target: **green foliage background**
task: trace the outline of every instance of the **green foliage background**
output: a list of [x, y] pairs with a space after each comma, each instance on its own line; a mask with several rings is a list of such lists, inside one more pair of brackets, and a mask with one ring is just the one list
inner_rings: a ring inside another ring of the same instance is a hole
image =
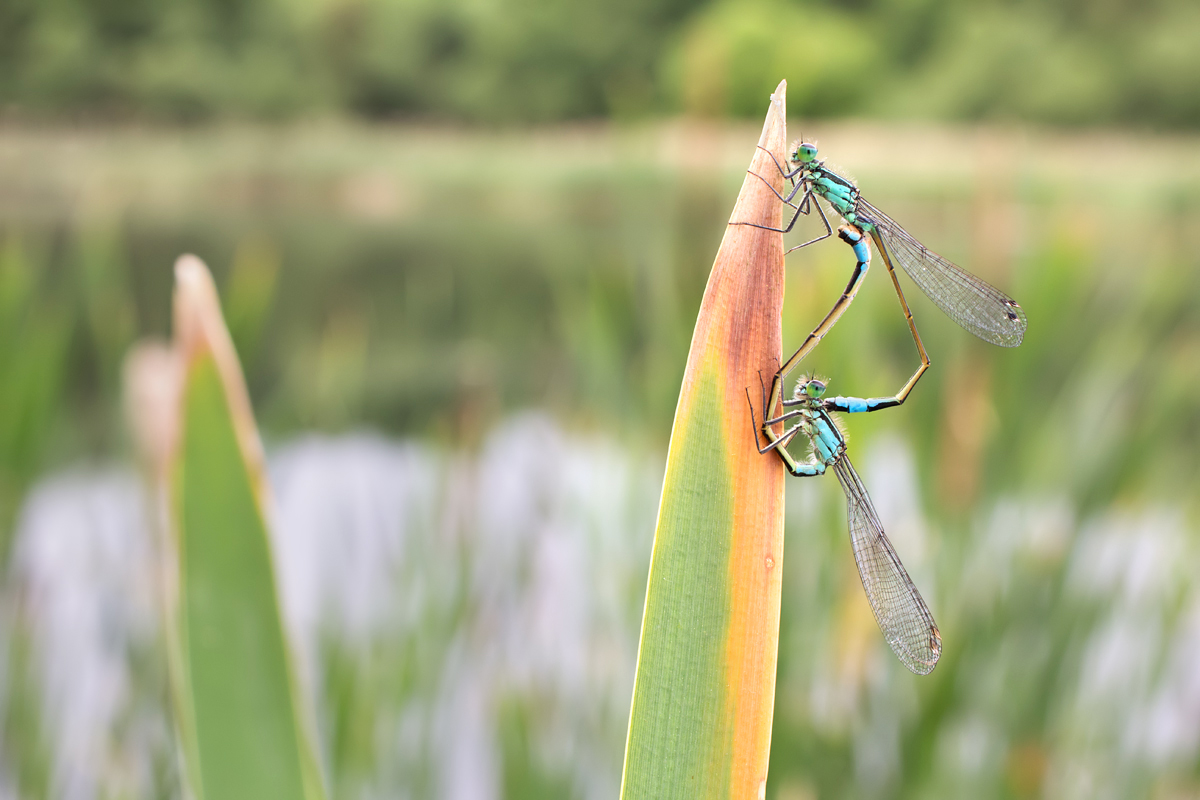
[[520, 123], [612, 116], [634, 117], [679, 111], [716, 116], [754, 116], [781, 74], [789, 76], [789, 110], [806, 116], [869, 115], [955, 119], [1015, 119], [1068, 124], [1119, 123], [1168, 128], [1200, 126], [1200, 9], [1191, 0], [977, 0], [711, 0], [285, 0], [52, 0], [5, 0], [0, 5], [0, 104], [10, 116], [193, 120], [218, 116], [278, 118], [318, 112], [347, 112], [365, 117]]
[[[845, 536], [844, 503], [834, 480], [789, 481], [779, 680], [768, 798], [1094, 796], [1071, 778], [1109, 781], [1115, 797], [1173, 797], [1197, 791], [1200, 762], [1194, 747], [1155, 765], [1126, 743], [1140, 730], [1127, 710], [1159, 701], [1186, 714], [1196, 628], [1200, 461], [1200, 152], [1195, 137], [808, 122], [827, 155], [856, 175], [868, 197], [941, 252], [1009, 291], [1027, 308], [1031, 327], [1021, 348], [1005, 351], [974, 342], [913, 289], [908, 295], [934, 365], [903, 409], [846, 420], [852, 456], [882, 513], [901, 469], [871, 467], [880, 443], [903, 441], [926, 550], [914, 550], [901, 525], [889, 529], [942, 627], [946, 655], [931, 677], [917, 680], [892, 659], [872, 620], [847, 614], [863, 598]], [[507, 416], [529, 407], [548, 411], [569, 430], [598, 435], [651, 464], [629, 484], [649, 496], [646, 517], [622, 521], [629, 561], [602, 549], [586, 570], [598, 585], [620, 574], [624, 633], [636, 644], [662, 460], [697, 306], [758, 126], [673, 125], [490, 133], [377, 126], [209, 127], [180, 130], [5, 131], [1, 138], [0, 383], [13, 414], [0, 415], [6, 534], [30, 484], [76, 463], [118, 458], [126, 448], [119, 411], [119, 359], [136, 336], [167, 333], [172, 259], [182, 251], [201, 252], [213, 267], [268, 446], [313, 431], [341, 433], [365, 426], [434, 447], [448, 459], [469, 458]], [[377, 733], [394, 708], [425, 708], [464, 633], [495, 626], [496, 598], [475, 586], [509, 545], [474, 536], [451, 552], [433, 514], [403, 584], [432, 587], [411, 629], [357, 651], [335, 643], [322, 650], [317, 719], [332, 797], [363, 797], [369, 786], [437, 798], [430, 738], [382, 747]], [[831, 378], [835, 392], [871, 396], [895, 392], [917, 361], [887, 276], [877, 263], [850, 311], [804, 366]], [[504, 687], [493, 718], [504, 797], [590, 797], [587, 784], [545, 753], [554, 701], [524, 687]], [[23, 797], [53, 796], [56, 743], [46, 732], [34, 631], [16, 629], [10, 647], [2, 754]], [[851, 265], [843, 244], [832, 240], [788, 256], [784, 345], [797, 345], [844, 287]], [[618, 777], [628, 694], [614, 713], [571, 723], [596, 734]], [[152, 651], [130, 661], [140, 702], [165, 702], [163, 658]], [[1106, 546], [1145, 583], [1123, 589], [1118, 568], [1085, 557]], [[527, 473], [507, 450], [479, 487]], [[869, 748], [895, 735], [898, 762], [872, 766]], [[1118, 184], [1094, 165], [1122, 152], [1126, 175]], [[167, 747], [157, 797], [178, 796]], [[1124, 624], [1148, 638], [1105, 639]]]
[[[1200, 786], [1200, 754], [1190, 744], [1152, 761], [1137, 737], [1165, 727], [1131, 712], [1188, 716], [1200, 616], [1197, 482], [1200, 468], [1200, 120], [1200, 7], [1189, 0], [855, 0], [848, 2], [637, 0], [173, 0], [0, 0], [0, 555], [5, 663], [0, 711], [0, 789], [25, 797], [54, 797], [61, 750], [44, 695], [47, 670], [10, 539], [41, 486], [77, 466], [131, 458], [120, 410], [120, 360], [137, 338], [169, 333], [170, 265], [181, 252], [196, 252], [212, 266], [268, 447], [317, 431], [335, 435], [366, 428], [428, 448], [448, 475], [478, 454], [512, 415], [532, 408], [653, 468], [629, 474], [628, 506], [652, 509], [696, 309], [770, 91], [786, 77], [793, 132], [819, 137], [823, 154], [856, 178], [869, 198], [933, 248], [1010, 292], [1029, 312], [1024, 346], [1005, 352], [973, 342], [913, 290], [908, 295], [935, 366], [902, 410], [847, 421], [851, 451], [881, 510], [903, 467], [872, 471], [873, 454], [900, 440], [927, 548], [922, 557], [890, 531], [942, 625], [946, 656], [931, 677], [917, 682], [891, 659], [870, 618], [856, 628], [852, 604], [861, 603], [836, 482], [790, 482], [780, 663], [769, 798], [951, 797], [1192, 797]], [[461, 644], [495, 628], [497, 598], [484, 590], [498, 553], [478, 531], [447, 552], [441, 519], [430, 510], [399, 584], [432, 587], [410, 627], [361, 649], [321, 640], [316, 692], [319, 744], [332, 797], [438, 796], [432, 698]], [[888, 395], [912, 373], [916, 355], [881, 270], [808, 363], [844, 394]], [[574, 758], [552, 759], [555, 698], [525, 686], [498, 686], [490, 718], [504, 797], [591, 797]], [[619, 583], [618, 633], [636, 644], [651, 526], [631, 511], [616, 528], [590, 524], [588, 579]], [[784, 346], [800, 342], [846, 284], [847, 249], [833, 240], [789, 256]], [[628, 693], [607, 714], [580, 713], [570, 723], [604, 753], [593, 775], [618, 774]], [[125, 659], [135, 705], [165, 706], [166, 664], [158, 645], [138, 645]], [[174, 741], [164, 734], [142, 786], [144, 796], [179, 797]], [[403, 748], [378, 734], [398, 710], [415, 709], [418, 723]], [[480, 487], [527, 475], [506, 450]], [[401, 488], [440, 503], [440, 477]], [[1087, 555], [1108, 546], [1135, 579]]]

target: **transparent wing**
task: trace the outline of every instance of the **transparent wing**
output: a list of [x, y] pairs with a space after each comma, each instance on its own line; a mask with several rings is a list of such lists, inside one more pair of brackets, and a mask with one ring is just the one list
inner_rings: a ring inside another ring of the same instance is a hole
[[988, 283], [965, 271], [928, 249], [905, 231], [899, 224], [860, 197], [857, 203], [856, 214], [860, 219], [872, 223], [877, 230], [876, 243], [894, 263], [900, 266], [927, 296], [947, 315], [965, 329], [986, 341], [999, 346], [1014, 347], [1021, 343], [1027, 324], [1025, 312], [1015, 301]]
[[834, 470], [847, 498], [847, 514], [853, 551], [865, 593], [881, 630], [895, 654], [909, 670], [921, 675], [930, 673], [940, 657], [941, 644], [939, 631], [927, 606], [913, 584], [886, 535], [860, 479], [847, 458], [843, 456], [834, 465]]

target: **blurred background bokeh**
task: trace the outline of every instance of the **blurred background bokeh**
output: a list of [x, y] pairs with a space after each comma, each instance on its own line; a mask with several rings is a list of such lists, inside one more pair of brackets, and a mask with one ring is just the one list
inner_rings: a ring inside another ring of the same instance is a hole
[[[1200, 7], [1190, 0], [852, 0], [310, 0], [0, 0], [0, 798], [178, 798], [181, 794], [144, 493], [121, 410], [121, 359], [138, 337], [168, 335], [172, 260], [193, 251], [213, 267], [267, 445], [277, 504], [274, 535], [284, 606], [316, 717], [324, 769], [334, 798], [615, 798], [618, 787], [646, 574], [670, 424], [697, 306], [772, 89], [787, 78], [790, 121], [917, 238], [1017, 297], [1030, 317], [1024, 346], [1009, 352], [979, 344], [912, 290], [909, 296], [935, 366], [902, 409], [848, 422], [851, 451], [889, 532], [940, 623], [946, 653], [931, 677], [914, 678], [890, 654], [861, 595], [834, 480], [789, 482], [783, 616], [769, 798], [1200, 798], [1200, 214]], [[839, 394], [891, 394], [917, 364], [893, 291], [881, 271], [811, 360]], [[832, 240], [789, 256], [784, 342], [794, 348], [839, 294], [853, 264]]]

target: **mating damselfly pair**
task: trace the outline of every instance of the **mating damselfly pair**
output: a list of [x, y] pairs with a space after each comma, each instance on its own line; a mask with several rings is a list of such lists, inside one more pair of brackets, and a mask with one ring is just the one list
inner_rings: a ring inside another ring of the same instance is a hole
[[[768, 444], [757, 447], [762, 454], [774, 449], [792, 476], [817, 476], [832, 467], [845, 493], [851, 542], [862, 585], [879, 627], [898, 658], [912, 671], [923, 675], [934, 669], [941, 652], [941, 638], [933, 617], [888, 539], [863, 484], [847, 458], [845, 438], [830, 412], [854, 413], [869, 412], [901, 405], [931, 364], [895, 271], [896, 263], [939, 308], [961, 326], [986, 342], [1010, 348], [1021, 344], [1027, 321], [1022, 308], [1008, 296], [926, 248], [893, 220], [864, 199], [854, 182], [830, 169], [817, 156], [816, 144], [802, 141], [791, 148], [788, 171], [770, 154], [783, 177], [792, 182], [789, 194], [779, 194], [765, 177], [759, 176], [794, 213], [785, 228], [740, 223], [783, 233], [790, 232], [801, 215], [808, 215], [815, 206], [826, 232], [790, 249], [789, 253], [829, 237], [834, 233], [820, 201], [825, 201], [844, 222], [836, 232], [852, 248], [857, 260], [848, 285], [824, 319], [774, 375], [769, 396], [764, 386], [761, 428], [754, 422], [756, 439], [760, 431]], [[895, 396], [874, 398], [824, 397], [827, 383], [812, 376], [797, 383], [792, 399], [782, 400], [782, 386], [789, 373], [812, 351], [848, 308], [871, 264], [870, 238], [883, 258], [922, 363]], [[786, 447], [799, 432], [810, 440], [813, 454], [808, 462], [797, 462]], [[796, 419], [795, 425], [776, 435], [773, 425]], [[785, 412], [771, 416], [781, 404]]]

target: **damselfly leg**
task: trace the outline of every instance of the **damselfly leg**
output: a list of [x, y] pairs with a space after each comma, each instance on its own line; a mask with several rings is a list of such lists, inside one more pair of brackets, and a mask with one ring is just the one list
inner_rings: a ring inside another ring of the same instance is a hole
[[[785, 468], [792, 475], [798, 477], [806, 477], [824, 473], [826, 467], [822, 464], [799, 464], [788, 450], [786, 446], [796, 435], [804, 429], [804, 421], [799, 422], [777, 437], [765, 423], [762, 429], [770, 442], [765, 446], [757, 446], [757, 437], [759, 429], [755, 418], [754, 407], [747, 388], [747, 399], [752, 419], [752, 427], [756, 440], [756, 446], [760, 454], [765, 454], [773, 450], [777, 453]], [[801, 415], [800, 411], [783, 414], [773, 422], [777, 423]], [[765, 403], [765, 386], [763, 390]]]
[[[801, 215], [809, 215], [811, 211], [810, 203], [816, 206], [825, 230], [824, 234], [788, 249], [784, 255], [822, 240], [832, 235], [833, 229], [812, 188], [803, 181], [795, 182], [793, 177], [800, 172], [800, 168], [790, 174], [785, 171], [771, 151], [759, 145], [758, 147], [770, 156], [782, 176], [788, 180], [794, 180], [791, 192], [785, 197], [777, 191], [769, 180], [749, 169], [748, 172], [763, 181], [783, 204], [797, 210], [786, 227], [780, 228], [749, 222], [735, 222], [729, 224], [738, 225], [745, 225], [779, 233], [790, 233]], [[803, 188], [804, 192], [799, 203], [792, 202], [795, 197]]]

